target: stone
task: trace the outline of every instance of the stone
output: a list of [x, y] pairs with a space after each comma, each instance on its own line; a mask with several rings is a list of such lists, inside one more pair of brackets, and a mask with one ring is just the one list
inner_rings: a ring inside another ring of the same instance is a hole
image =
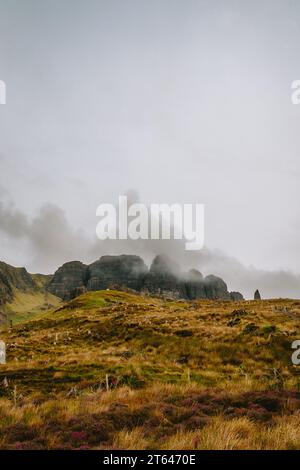
[[184, 280], [180, 279], [180, 271], [179, 266], [166, 256], [162, 255], [157, 255], [154, 259], [151, 265], [149, 273], [145, 277], [142, 291], [152, 294], [174, 299], [187, 298], [186, 288]]
[[114, 287], [127, 287], [139, 291], [142, 287], [147, 270], [147, 268], [144, 262], [139, 256], [131, 255], [122, 255], [118, 256], [104, 256], [89, 266], [89, 279], [87, 285], [87, 289], [92, 291], [97, 290], [101, 290]]
[[14, 289], [18, 289], [23, 292], [25, 292], [35, 288], [36, 284], [32, 277], [25, 268], [17, 268], [9, 265], [3, 262], [0, 262], [0, 305], [2, 305], [13, 300], [14, 294]]
[[234, 301], [243, 301], [244, 299], [243, 295], [239, 292], [230, 292], [230, 299]]
[[70, 300], [74, 294], [74, 290], [78, 288], [82, 288], [86, 286], [88, 275], [88, 267], [79, 261], [73, 261], [64, 264], [57, 270], [48, 285], [47, 290], [54, 295], [63, 299], [64, 300]]
[[215, 300], [215, 299], [230, 300], [230, 295], [228, 291], [226, 283], [219, 277], [212, 275], [210, 275], [204, 278], [204, 279], [206, 295], [206, 298], [210, 299]]
[[185, 276], [186, 280], [186, 291], [188, 299], [193, 300], [204, 298], [207, 298], [205, 287], [205, 284], [203, 276], [199, 271], [195, 269], [191, 269]]
[[80, 286], [82, 287], [76, 287], [70, 291], [70, 299], [73, 299], [81, 295], [82, 295], [87, 292], [87, 288], [84, 286]]
[[261, 296], [259, 290], [257, 289], [254, 294], [254, 300], [261, 300]]
[[181, 271], [180, 266], [165, 255], [159, 255], [155, 257], [149, 270], [140, 256], [130, 255], [121, 255], [119, 256], [103, 256], [95, 262], [88, 266], [78, 261], [66, 263], [57, 270], [46, 287], [48, 291], [64, 300], [68, 300], [82, 294], [87, 291], [93, 291], [111, 289], [132, 290], [147, 294], [160, 296], [172, 299], [184, 299], [191, 300], [202, 299], [243, 300], [242, 294], [234, 292], [229, 294], [226, 283], [221, 278], [212, 275], [205, 277], [196, 269], [185, 272]]

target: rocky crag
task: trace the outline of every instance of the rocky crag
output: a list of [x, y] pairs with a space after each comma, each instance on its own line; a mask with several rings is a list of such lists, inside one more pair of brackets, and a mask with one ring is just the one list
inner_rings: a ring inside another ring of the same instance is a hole
[[27, 272], [25, 268], [17, 268], [9, 265], [3, 262], [0, 262], [0, 305], [10, 302], [13, 298], [14, 293], [14, 289], [18, 289], [24, 292], [35, 288], [36, 284], [32, 276]]
[[188, 272], [182, 272], [177, 264], [165, 256], [156, 256], [149, 270], [140, 256], [128, 255], [104, 256], [90, 265], [86, 265], [78, 261], [69, 262], [60, 267], [55, 273], [47, 287], [49, 292], [67, 301], [86, 291], [92, 291], [115, 288], [129, 288], [139, 292], [163, 296], [168, 298], [193, 300], [198, 299], [242, 300], [243, 296], [237, 292], [230, 293], [225, 282], [220, 278], [212, 275], [205, 277], [198, 271], [193, 269]]

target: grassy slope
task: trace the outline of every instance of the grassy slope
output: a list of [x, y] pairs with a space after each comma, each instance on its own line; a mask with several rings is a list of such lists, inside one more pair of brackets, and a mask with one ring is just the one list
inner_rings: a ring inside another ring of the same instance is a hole
[[42, 289], [31, 290], [24, 292], [14, 288], [14, 297], [12, 302], [8, 303], [5, 307], [5, 311], [8, 315], [8, 319], [12, 321], [14, 324], [33, 319], [38, 314], [47, 310], [52, 307], [58, 306], [61, 300], [49, 293], [45, 294]]
[[55, 310], [37, 315], [33, 320], [21, 323], [0, 334], [7, 344], [7, 365], [0, 367], [0, 448], [211, 448], [300, 448], [300, 436], [296, 434], [300, 424], [297, 368], [291, 365], [291, 342], [299, 337], [300, 302], [289, 300], [229, 302], [200, 300], [196, 302], [168, 301], [114, 291], [102, 291], [84, 295]]
[[21, 290], [13, 287], [13, 300], [5, 305], [4, 310], [8, 316], [8, 320], [14, 324], [33, 319], [39, 314], [59, 305], [61, 300], [57, 297], [45, 291], [45, 286], [51, 277], [51, 276], [40, 274], [30, 274], [36, 285], [34, 289]]

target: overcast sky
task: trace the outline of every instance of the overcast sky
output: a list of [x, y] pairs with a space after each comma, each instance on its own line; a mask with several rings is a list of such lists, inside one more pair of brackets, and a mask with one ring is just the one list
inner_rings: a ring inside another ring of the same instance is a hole
[[[281, 277], [274, 281], [274, 293], [295, 295], [300, 288], [299, 278], [291, 273], [300, 273], [300, 216], [299, 212], [300, 132], [300, 106], [291, 105], [291, 83], [300, 77], [299, 45], [300, 41], [300, 2], [296, 0], [50, 0], [0, 0], [0, 78], [7, 84], [7, 105], [0, 105], [0, 259], [15, 265], [24, 265], [31, 271], [52, 272], [60, 263], [74, 258], [90, 261], [111, 250], [111, 246], [95, 245], [96, 209], [101, 202], [112, 202], [129, 190], [137, 191], [140, 202], [188, 203], [197, 202], [206, 204], [205, 249], [218, 259], [234, 259], [234, 263], [254, 267], [262, 273], [274, 270], [273, 276], [284, 270], [286, 292], [280, 292]], [[240, 282], [228, 263], [225, 269], [216, 264], [217, 271], [227, 277], [233, 289]], [[120, 244], [113, 251], [126, 251], [127, 247]], [[214, 264], [196, 267], [213, 270]]]

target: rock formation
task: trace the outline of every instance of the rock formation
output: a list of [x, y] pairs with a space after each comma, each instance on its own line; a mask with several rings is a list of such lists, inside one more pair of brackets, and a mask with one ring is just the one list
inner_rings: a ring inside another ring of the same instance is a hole
[[104, 256], [89, 266], [77, 261], [66, 263], [56, 271], [46, 289], [53, 294], [65, 300], [70, 299], [88, 290], [89, 291], [111, 288], [129, 288], [144, 293], [178, 299], [187, 299], [192, 300], [202, 298], [206, 299], [243, 300], [242, 295], [235, 292], [229, 293], [225, 282], [220, 278], [212, 275], [205, 277], [198, 271], [193, 269], [186, 273], [180, 271], [180, 267], [166, 256], [156, 256], [153, 261], [149, 270], [141, 258], [133, 255], [122, 255], [120, 256]]
[[185, 278], [186, 290], [187, 297], [192, 300], [199, 298], [205, 298], [207, 297], [207, 293], [205, 287], [204, 279], [202, 274], [197, 270], [196, 269], [192, 269], [186, 274]]
[[261, 300], [261, 296], [259, 290], [257, 289], [254, 294], [254, 300]]
[[230, 295], [228, 291], [226, 283], [220, 278], [213, 275], [208, 276], [204, 278], [204, 283], [206, 295], [206, 298], [211, 299], [217, 299], [230, 300]]
[[108, 288], [114, 285], [123, 286], [139, 291], [142, 287], [145, 276], [147, 272], [147, 268], [144, 262], [140, 257], [131, 255], [123, 255], [119, 256], [104, 256], [89, 266], [88, 271], [88, 275], [87, 290], [100, 290]]
[[240, 301], [244, 300], [243, 295], [241, 293], [237, 292], [230, 292], [230, 299], [234, 301]]
[[185, 284], [178, 275], [180, 271], [178, 265], [165, 256], [156, 256], [153, 261], [149, 273], [145, 277], [142, 289], [143, 292], [166, 296], [170, 298], [187, 298]]
[[88, 266], [79, 261], [71, 261], [73, 262], [68, 262], [63, 265], [56, 271], [47, 288], [49, 292], [64, 300], [68, 300], [72, 298], [76, 295], [76, 290], [81, 288], [85, 288], [87, 284], [89, 272], [88, 270]]
[[3, 262], [0, 262], [0, 306], [13, 299], [14, 289], [18, 289], [22, 291], [27, 291], [36, 287], [35, 281], [33, 279], [31, 275], [27, 272], [25, 268], [16, 268], [9, 265]]

